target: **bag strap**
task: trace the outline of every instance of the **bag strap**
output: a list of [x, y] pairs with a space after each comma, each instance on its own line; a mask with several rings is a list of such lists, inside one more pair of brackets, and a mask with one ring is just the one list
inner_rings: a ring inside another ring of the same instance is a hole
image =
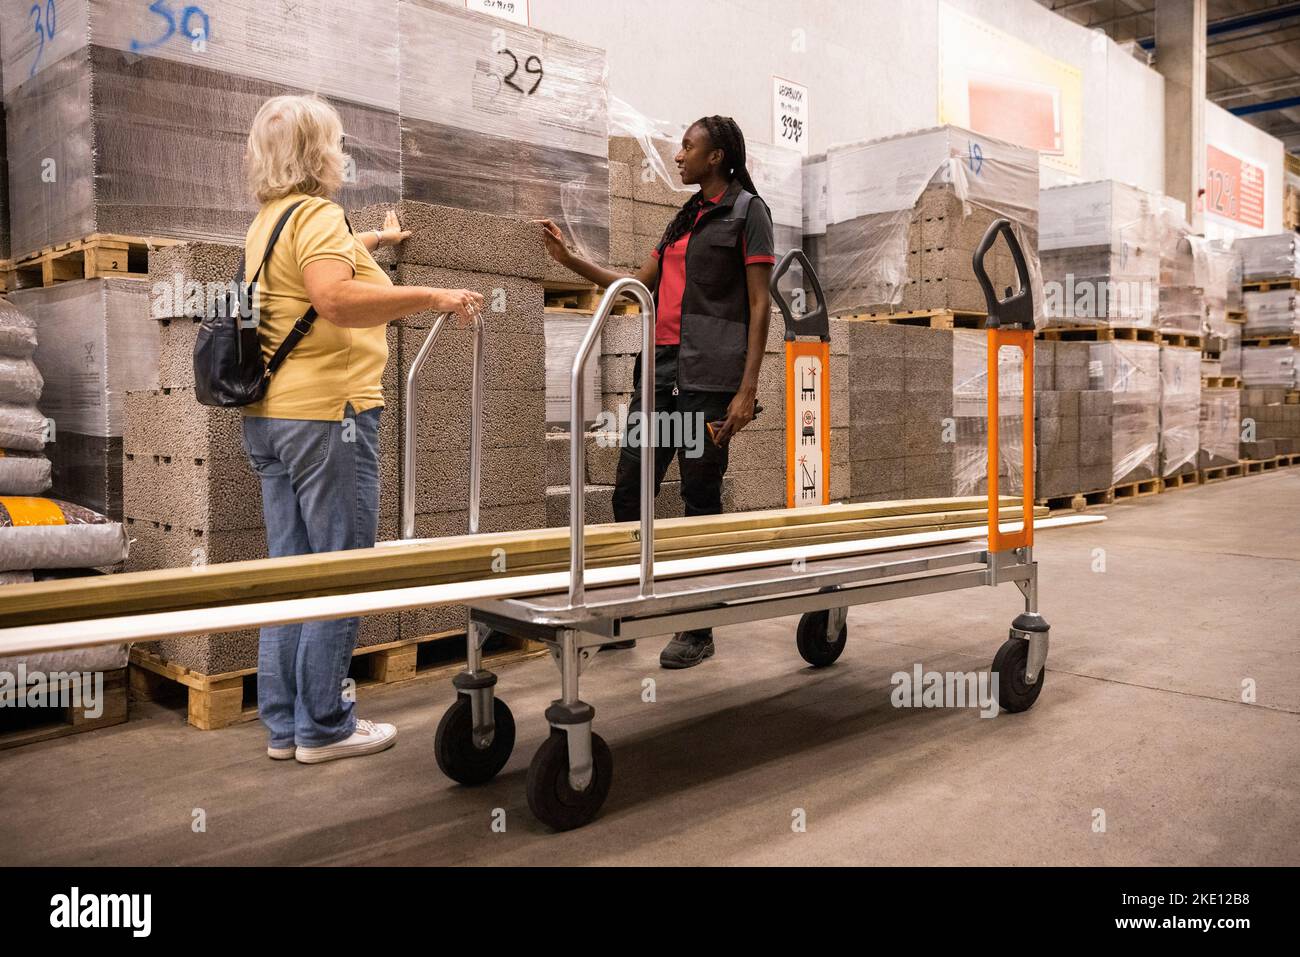
[[256, 283], [261, 273], [267, 264], [279, 238], [290, 217], [306, 200], [301, 200], [294, 203], [283, 212], [276, 223], [268, 240], [261, 262], [249, 283]]

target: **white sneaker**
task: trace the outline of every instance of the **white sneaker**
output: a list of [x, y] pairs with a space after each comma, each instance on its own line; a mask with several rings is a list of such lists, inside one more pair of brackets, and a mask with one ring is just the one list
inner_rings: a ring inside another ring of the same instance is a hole
[[310, 748], [300, 746], [296, 748], [295, 757], [301, 763], [314, 764], [342, 758], [372, 754], [385, 750], [395, 743], [398, 729], [392, 724], [376, 723], [368, 720], [358, 719], [353, 734], [347, 739], [330, 745]]
[[294, 758], [296, 750], [293, 746], [278, 748], [268, 746], [267, 751], [268, 757], [274, 760], [289, 760]]

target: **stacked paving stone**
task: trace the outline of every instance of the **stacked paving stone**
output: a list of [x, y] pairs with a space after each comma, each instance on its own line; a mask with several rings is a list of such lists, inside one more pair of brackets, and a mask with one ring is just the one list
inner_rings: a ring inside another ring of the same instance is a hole
[[1239, 445], [1241, 430], [1241, 390], [1234, 388], [1204, 388], [1201, 393], [1198, 438], [1198, 469], [1234, 464], [1240, 457]]
[[123, 485], [122, 458], [125, 397], [130, 390], [156, 388], [159, 344], [157, 326], [149, 319], [148, 284], [140, 279], [97, 279], [66, 282], [50, 287], [19, 290], [9, 295], [14, 304], [36, 320], [38, 344], [33, 359], [45, 383], [40, 407], [54, 425], [51, 444], [45, 448], [53, 467], [52, 496], [92, 509], [118, 522], [123, 519]]
[[1040, 340], [1035, 343], [1036, 425], [1036, 464], [1035, 497], [1040, 500], [1106, 489], [1111, 483], [1112, 394], [1108, 392], [1088, 389], [1089, 344], [1085, 342], [1059, 342]]
[[1201, 358], [1199, 349], [1161, 345], [1159, 349], [1160, 358], [1159, 441], [1160, 475], [1166, 478], [1197, 471], [1200, 446], [1199, 432], [1201, 411]]
[[[218, 409], [199, 404], [195, 398], [192, 355], [201, 314], [212, 309], [234, 276], [242, 250], [235, 246], [212, 243], [187, 243], [152, 252], [150, 259], [150, 314], [158, 330], [157, 389], [127, 393], [123, 470], [127, 530], [133, 541], [128, 568], [134, 571], [266, 558], [267, 554], [260, 483], [242, 447], [242, 413], [236, 409]], [[164, 659], [207, 675], [256, 667], [257, 630], [244, 631], [164, 640], [152, 646]], [[397, 330], [389, 329], [390, 361], [383, 380], [387, 404], [381, 419], [381, 484], [380, 539], [395, 537], [398, 494]], [[396, 614], [362, 618], [358, 643], [364, 646], [394, 641], [399, 637]]]

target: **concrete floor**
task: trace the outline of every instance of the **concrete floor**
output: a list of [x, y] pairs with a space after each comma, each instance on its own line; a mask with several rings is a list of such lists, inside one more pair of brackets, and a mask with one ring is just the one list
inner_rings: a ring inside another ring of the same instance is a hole
[[[362, 693], [362, 714], [400, 725], [400, 743], [383, 755], [312, 767], [268, 761], [259, 724], [205, 733], [187, 727], [178, 711], [142, 704], [127, 725], [0, 753], [0, 864], [1050, 864], [1183, 865], [1300, 864], [1300, 480], [1298, 469], [1178, 491], [1111, 508], [1106, 524], [1040, 535], [1041, 607], [1054, 628], [1049, 671], [1040, 702], [1028, 713], [982, 720], [974, 710], [900, 710], [890, 706], [890, 675], [920, 662], [928, 670], [966, 670], [987, 665], [1020, 605], [1013, 585], [869, 607], [851, 612], [849, 646], [837, 666], [814, 672], [796, 655], [792, 619], [718, 631], [718, 657], [686, 673], [658, 670], [659, 641], [603, 656], [584, 678], [584, 697], [597, 708], [596, 728], [613, 747], [616, 779], [598, 820], [576, 832], [552, 835], [531, 818], [523, 792], [526, 767], [545, 730], [541, 712], [558, 690], [556, 670], [543, 658], [502, 670], [499, 690], [520, 723], [515, 755], [497, 780], [477, 790], [455, 787], [437, 770], [431, 745], [435, 725], [453, 695], [449, 682], [419, 680]], [[1241, 703], [1241, 684], [1254, 678], [1257, 702]], [[642, 702], [642, 680], [656, 680], [656, 702]], [[795, 808], [806, 811], [806, 833], [791, 831]], [[491, 830], [494, 808], [505, 809], [506, 832]], [[196, 807], [206, 812], [206, 833], [190, 829]], [[1098, 809], [1105, 815], [1105, 833], [1093, 831]]]

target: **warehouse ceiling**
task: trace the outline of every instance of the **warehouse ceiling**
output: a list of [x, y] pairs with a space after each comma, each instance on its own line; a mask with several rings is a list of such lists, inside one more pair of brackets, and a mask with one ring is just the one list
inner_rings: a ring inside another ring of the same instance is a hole
[[[1207, 98], [1280, 139], [1291, 154], [1300, 154], [1300, 3], [1289, 0], [1208, 0]], [[1138, 57], [1159, 56], [1154, 44], [1154, 10], [1157, 0], [1038, 0], [1044, 6], [1084, 26], [1102, 29], [1116, 42], [1128, 45]]]

